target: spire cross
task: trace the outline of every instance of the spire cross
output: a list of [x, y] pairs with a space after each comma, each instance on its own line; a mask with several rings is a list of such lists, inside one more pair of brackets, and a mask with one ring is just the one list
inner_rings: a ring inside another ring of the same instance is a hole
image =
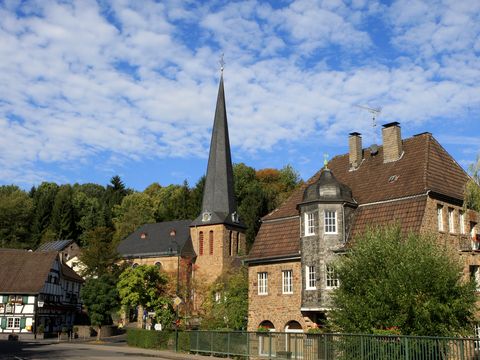
[[328, 169], [328, 159], [329, 155], [326, 153], [324, 153], [324, 165], [325, 169]]
[[223, 73], [225, 63], [224, 58], [224, 53], [222, 53], [220, 57], [220, 62], [219, 60], [220, 67], [220, 71]]

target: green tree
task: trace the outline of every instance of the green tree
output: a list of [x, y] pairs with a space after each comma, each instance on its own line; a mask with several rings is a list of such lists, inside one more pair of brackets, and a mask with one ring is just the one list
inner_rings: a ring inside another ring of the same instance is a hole
[[53, 183], [43, 182], [38, 188], [30, 190], [33, 195], [34, 211], [32, 226], [32, 238], [34, 246], [38, 245], [44, 235], [45, 231], [49, 228], [52, 211], [56, 195], [59, 188], [57, 184]]
[[0, 247], [28, 247], [31, 245], [29, 241], [29, 224], [31, 223], [33, 211], [33, 201], [26, 192], [13, 185], [6, 186], [0, 186]]
[[121, 240], [133, 232], [140, 226], [146, 223], [155, 223], [155, 210], [154, 203], [150, 196], [144, 193], [134, 193], [124, 197], [122, 201], [121, 205], [116, 205], [113, 210], [115, 217], [112, 219], [115, 226], [115, 240], [119, 241]]
[[202, 327], [208, 329], [219, 329], [242, 330], [246, 329], [248, 312], [248, 268], [244, 266], [240, 268], [231, 269], [223, 275], [211, 286], [209, 298], [205, 299], [204, 306], [205, 315], [202, 320]]
[[96, 228], [106, 226], [106, 223], [104, 213], [104, 208], [101, 203], [101, 199], [88, 195], [82, 191], [77, 191], [74, 192], [73, 199], [73, 206], [75, 210], [76, 226], [80, 233], [79, 237], [81, 246], [86, 245], [85, 237], [87, 232]]
[[465, 190], [465, 201], [464, 203], [466, 208], [476, 210], [474, 211], [480, 212], [480, 156], [479, 154], [475, 163], [470, 165], [469, 170], [470, 175], [471, 179], [467, 182]]
[[161, 323], [163, 327], [171, 327], [174, 315], [171, 303], [172, 294], [168, 294], [168, 283], [169, 279], [167, 275], [161, 271], [156, 266], [146, 265], [142, 265], [135, 267], [127, 267], [121, 274], [117, 286], [121, 300], [121, 304], [125, 310], [140, 306], [145, 310], [149, 312], [155, 312], [155, 319], [157, 323]]
[[51, 215], [50, 228], [56, 235], [56, 239], [72, 239], [76, 240], [78, 234], [76, 232], [75, 216], [73, 204], [73, 188], [69, 185], [62, 185], [59, 189], [55, 197]]
[[118, 255], [115, 244], [113, 241], [113, 232], [110, 228], [104, 227], [98, 227], [86, 232], [84, 237], [85, 245], [80, 256], [80, 259], [86, 268], [81, 275], [97, 277], [107, 273], [113, 273], [115, 269], [115, 264], [118, 259]]
[[375, 228], [355, 240], [355, 246], [347, 255], [339, 259], [336, 269], [341, 284], [333, 295], [334, 309], [331, 314], [332, 324], [347, 333], [369, 333], [383, 329], [394, 328], [406, 335], [454, 336], [470, 330], [475, 310], [474, 282], [462, 280], [462, 267], [451, 250], [441, 245], [435, 238], [423, 235], [412, 234], [406, 235], [402, 233], [399, 227]]
[[115, 277], [111, 274], [106, 273], [97, 278], [89, 278], [82, 287], [80, 295], [83, 303], [86, 308], [92, 325], [98, 327], [97, 335], [97, 339], [100, 340], [100, 333], [102, 325], [106, 325], [111, 324], [111, 315], [119, 309], [119, 296], [115, 281]]
[[105, 221], [107, 226], [113, 226], [112, 220], [113, 216], [113, 210], [116, 205], [120, 205], [124, 197], [133, 192], [129, 190], [127, 190], [120, 176], [116, 175], [111, 178], [110, 183], [106, 188], [103, 198], [102, 205], [103, 203], [103, 213], [105, 217]]

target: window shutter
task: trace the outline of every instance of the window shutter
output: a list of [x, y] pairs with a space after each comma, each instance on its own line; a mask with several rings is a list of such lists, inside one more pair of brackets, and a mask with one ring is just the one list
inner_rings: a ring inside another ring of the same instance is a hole
[[1, 327], [2, 329], [6, 329], [7, 323], [7, 317], [6, 319], [5, 317], [1, 319]]
[[22, 304], [28, 304], [28, 296], [22, 296]]
[[24, 329], [26, 324], [26, 318], [22, 317], [21, 319], [20, 317], [20, 329]]
[[7, 304], [8, 302], [8, 296], [3, 296], [2, 302], [3, 304]]

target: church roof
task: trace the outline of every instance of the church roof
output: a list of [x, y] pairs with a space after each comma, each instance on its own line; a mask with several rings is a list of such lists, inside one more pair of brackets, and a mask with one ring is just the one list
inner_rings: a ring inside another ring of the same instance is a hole
[[236, 202], [234, 192], [234, 187], [233, 172], [229, 139], [224, 89], [223, 74], [221, 75], [217, 99], [216, 108], [211, 140], [209, 157], [205, 182], [202, 204], [202, 211], [198, 218], [193, 221], [191, 225], [194, 226], [210, 224], [229, 224], [237, 226], [241, 225], [232, 214], [236, 214]]
[[[182, 256], [191, 257], [195, 256], [190, 236], [190, 231], [189, 226], [192, 220], [177, 220], [143, 225], [119, 243], [117, 249], [118, 253], [124, 258], [146, 257], [153, 256], [177, 256], [177, 245]], [[175, 229], [175, 236], [170, 235], [172, 229]]]

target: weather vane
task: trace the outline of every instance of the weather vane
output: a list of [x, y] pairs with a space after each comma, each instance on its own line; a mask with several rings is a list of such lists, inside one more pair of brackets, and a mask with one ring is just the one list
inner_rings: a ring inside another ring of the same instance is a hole
[[220, 62], [219, 60], [220, 67], [220, 71], [223, 73], [225, 63], [224, 58], [224, 53], [222, 53], [220, 57]]
[[329, 155], [326, 153], [324, 153], [324, 165], [325, 169], [328, 169], [328, 159]]

